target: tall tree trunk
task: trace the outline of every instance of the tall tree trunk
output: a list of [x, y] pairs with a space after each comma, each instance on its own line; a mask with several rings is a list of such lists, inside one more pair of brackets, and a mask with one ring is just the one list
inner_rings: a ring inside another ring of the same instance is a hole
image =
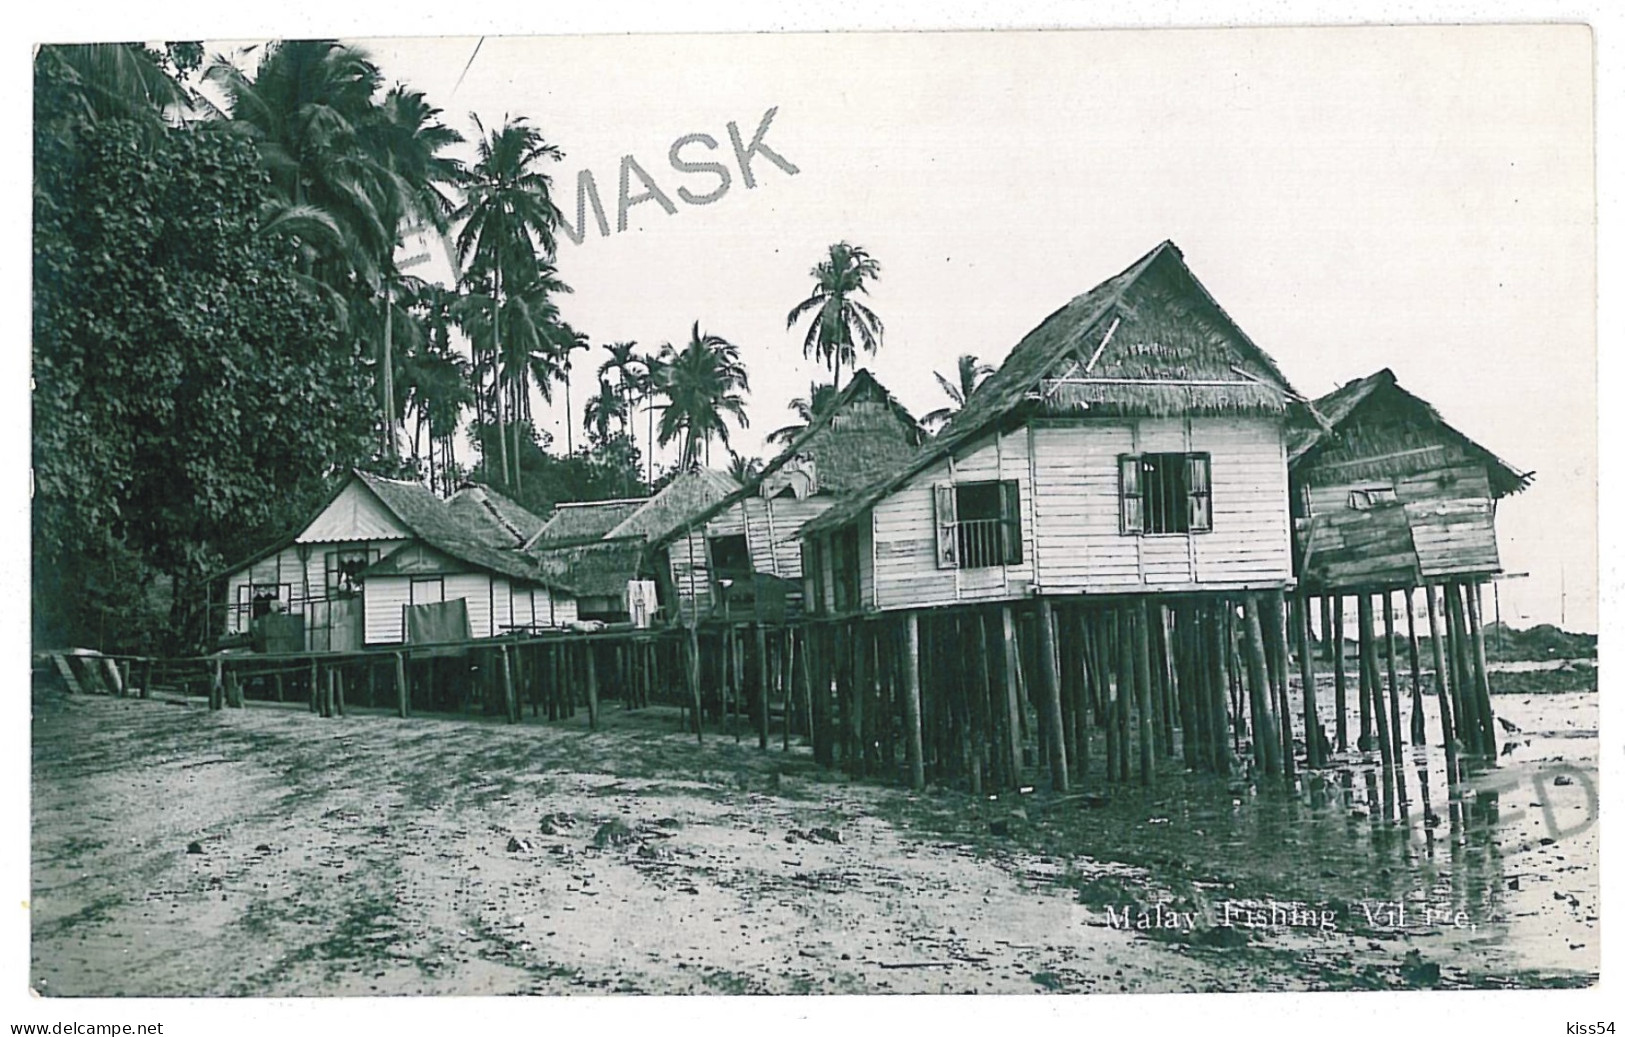
[[566, 351], [566, 360], [563, 371], [564, 377], [564, 388], [566, 411], [566, 428], [567, 454], [573, 455], [573, 423], [570, 387], [570, 377], [571, 369], [568, 359], [568, 345]]
[[392, 338], [392, 286], [386, 278], [385, 286], [386, 316], [383, 339], [382, 385], [383, 393], [383, 432], [386, 457], [398, 459], [398, 442], [395, 426], [394, 381]]
[[495, 392], [493, 398], [502, 482], [505, 488], [510, 485], [507, 445], [504, 433], [502, 389], [502, 360], [500, 330], [501, 308], [501, 260], [499, 252], [495, 261], [495, 275], [493, 285], [493, 375]]

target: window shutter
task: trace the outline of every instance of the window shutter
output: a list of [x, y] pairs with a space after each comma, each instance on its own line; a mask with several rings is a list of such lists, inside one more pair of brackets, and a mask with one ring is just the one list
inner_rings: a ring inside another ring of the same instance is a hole
[[955, 488], [951, 483], [936, 484], [934, 489], [938, 568], [958, 568], [957, 535], [957, 506]]
[[1186, 469], [1189, 530], [1193, 532], [1209, 532], [1212, 528], [1210, 477], [1210, 457], [1206, 454], [1191, 454], [1186, 457]]
[[1018, 565], [1023, 561], [1021, 528], [1019, 484], [1017, 480], [1006, 480], [1001, 483], [1001, 527], [1003, 538], [1003, 559], [1005, 565]]
[[1144, 532], [1144, 504], [1141, 486], [1141, 466], [1139, 456], [1126, 454], [1118, 456], [1120, 479], [1120, 525], [1122, 534], [1135, 534]]

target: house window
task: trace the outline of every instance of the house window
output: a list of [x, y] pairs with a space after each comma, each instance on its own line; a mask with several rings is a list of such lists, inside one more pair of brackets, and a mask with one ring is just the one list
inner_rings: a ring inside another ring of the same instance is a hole
[[252, 619], [257, 619], [272, 612], [279, 602], [285, 600], [284, 589], [287, 585], [272, 585], [254, 584], [243, 589], [250, 605], [250, 615]]
[[409, 604], [415, 605], [442, 603], [444, 599], [443, 578], [435, 575], [435, 577], [415, 577], [411, 579], [409, 587]]
[[849, 527], [836, 533], [830, 541], [832, 551], [833, 607], [836, 612], [844, 612], [860, 607], [859, 543], [856, 527]]
[[1349, 497], [1349, 509], [1360, 511], [1370, 510], [1375, 507], [1398, 503], [1397, 494], [1392, 486], [1380, 486], [1351, 490]]
[[1210, 456], [1205, 453], [1152, 453], [1119, 456], [1120, 494], [1120, 526], [1122, 534], [1180, 534], [1212, 531]]
[[375, 559], [375, 553], [368, 548], [361, 548], [327, 552], [324, 557], [325, 581], [328, 596], [332, 598], [353, 597], [361, 592], [360, 572], [369, 566]]
[[1022, 551], [1018, 481], [1013, 480], [938, 485], [935, 490], [938, 567], [943, 568], [983, 568], [1022, 563]]
[[743, 533], [707, 538], [714, 595], [725, 605], [746, 605], [752, 601], [753, 573], [747, 538]]

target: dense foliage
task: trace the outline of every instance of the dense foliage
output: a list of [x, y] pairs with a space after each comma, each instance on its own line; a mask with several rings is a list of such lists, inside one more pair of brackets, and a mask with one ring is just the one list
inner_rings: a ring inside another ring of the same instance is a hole
[[196, 633], [201, 578], [292, 524], [325, 492], [327, 475], [368, 458], [370, 423], [360, 369], [322, 304], [295, 280], [291, 242], [260, 227], [271, 190], [253, 146], [233, 134], [153, 125], [139, 116], [87, 114], [77, 85], [46, 60], [36, 64], [33, 304], [34, 628], [37, 643], [129, 648], [176, 647], [163, 631]]

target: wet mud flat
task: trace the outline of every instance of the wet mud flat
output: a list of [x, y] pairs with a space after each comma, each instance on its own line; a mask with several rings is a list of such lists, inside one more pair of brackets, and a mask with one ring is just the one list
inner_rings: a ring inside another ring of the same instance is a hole
[[1406, 814], [1386, 817], [1377, 767], [1356, 752], [1287, 789], [1169, 775], [1153, 789], [1085, 782], [1086, 796], [1056, 797], [1042, 791], [986, 797], [850, 783], [814, 767], [805, 748], [759, 750], [713, 734], [699, 747], [665, 711], [606, 712], [599, 733], [576, 724], [369, 715], [322, 721], [297, 708], [259, 705], [236, 711], [38, 691], [33, 701], [32, 986], [45, 996], [259, 996], [380, 994], [1078, 992], [1573, 986], [1595, 982], [1598, 964], [1595, 693], [1496, 697], [1497, 713], [1517, 726], [1517, 748], [1450, 798], [1438, 747], [1406, 748]]

